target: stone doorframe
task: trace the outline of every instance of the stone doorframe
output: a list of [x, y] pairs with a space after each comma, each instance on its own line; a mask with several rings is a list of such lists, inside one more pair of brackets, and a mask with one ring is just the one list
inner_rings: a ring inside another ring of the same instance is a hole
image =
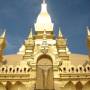
[[43, 54], [44, 55], [40, 55], [37, 60], [36, 65], [36, 81], [35, 90], [54, 90], [54, 81], [53, 68], [53, 61], [51, 57], [49, 55]]

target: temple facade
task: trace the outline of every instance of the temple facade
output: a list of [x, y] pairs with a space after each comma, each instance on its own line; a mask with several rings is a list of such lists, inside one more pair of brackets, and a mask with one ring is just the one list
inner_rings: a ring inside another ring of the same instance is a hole
[[59, 29], [58, 35], [56, 38], [54, 35], [54, 23], [53, 23], [49, 14], [47, 10], [47, 3], [43, 0], [43, 2], [41, 5], [41, 10], [34, 25], [35, 29], [35, 33], [33, 34], [31, 29], [29, 34], [17, 53], [18, 54], [12, 55], [4, 55], [3, 53], [4, 49], [6, 46], [6, 34], [4, 31], [2, 35], [0, 35], [0, 90], [90, 90], [90, 31], [88, 27], [87, 28], [87, 41], [88, 55], [76, 54], [75, 54], [71, 52], [70, 51], [67, 44], [67, 40], [63, 35], [60, 28]]

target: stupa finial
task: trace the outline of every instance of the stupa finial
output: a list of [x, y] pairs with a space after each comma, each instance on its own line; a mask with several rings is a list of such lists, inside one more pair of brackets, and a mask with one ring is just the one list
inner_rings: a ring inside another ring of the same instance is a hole
[[45, 1], [47, 0], [43, 0], [43, 3], [47, 3]]

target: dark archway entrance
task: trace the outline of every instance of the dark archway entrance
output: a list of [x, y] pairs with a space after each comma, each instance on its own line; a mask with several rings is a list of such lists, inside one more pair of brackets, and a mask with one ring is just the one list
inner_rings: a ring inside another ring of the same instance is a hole
[[36, 85], [35, 89], [40, 90], [53, 90], [54, 89], [54, 85], [53, 74], [53, 63], [52, 58], [48, 55], [42, 55], [37, 59], [36, 70]]

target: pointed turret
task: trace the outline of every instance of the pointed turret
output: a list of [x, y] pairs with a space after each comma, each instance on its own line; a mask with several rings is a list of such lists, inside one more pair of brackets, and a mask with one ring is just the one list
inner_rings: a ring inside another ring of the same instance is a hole
[[90, 35], [90, 30], [88, 26], [87, 27], [87, 33], [89, 37]]
[[58, 50], [58, 55], [63, 62], [63, 65], [65, 65], [64, 62], [68, 64], [66, 65], [69, 65], [69, 62], [66, 61], [69, 61], [69, 49], [67, 47], [67, 42], [65, 38], [63, 36], [60, 28], [59, 27], [58, 37], [56, 42], [57, 52]]
[[5, 48], [6, 44], [6, 38], [5, 40], [6, 36], [6, 31], [5, 31], [1, 34], [0, 39], [0, 45], [2, 45], [2, 48]]
[[32, 28], [31, 28], [28, 38], [33, 38]]
[[26, 41], [25, 39], [25, 45], [24, 43], [25, 49], [25, 53], [23, 57], [24, 61], [26, 59], [28, 59], [32, 58], [34, 49], [34, 39], [33, 38], [32, 29], [31, 29], [28, 37]]
[[66, 40], [63, 36], [60, 28], [59, 29], [57, 41], [57, 46], [62, 47], [62, 46], [66, 47]]
[[6, 31], [4, 31], [0, 37], [3, 38], [7, 37], [6, 36]]
[[60, 27], [59, 30], [58, 37], [63, 37]]
[[5, 39], [6, 35], [6, 31], [4, 31], [0, 37], [0, 62], [2, 62], [3, 58], [3, 53], [4, 49], [6, 46], [6, 37]]
[[32, 27], [30, 31], [30, 32], [27, 38], [27, 40], [25, 40], [25, 44], [23, 44], [20, 48], [18, 53], [17, 51], [17, 54], [21, 54], [24, 55], [25, 53], [26, 45], [33, 43], [33, 38]]

